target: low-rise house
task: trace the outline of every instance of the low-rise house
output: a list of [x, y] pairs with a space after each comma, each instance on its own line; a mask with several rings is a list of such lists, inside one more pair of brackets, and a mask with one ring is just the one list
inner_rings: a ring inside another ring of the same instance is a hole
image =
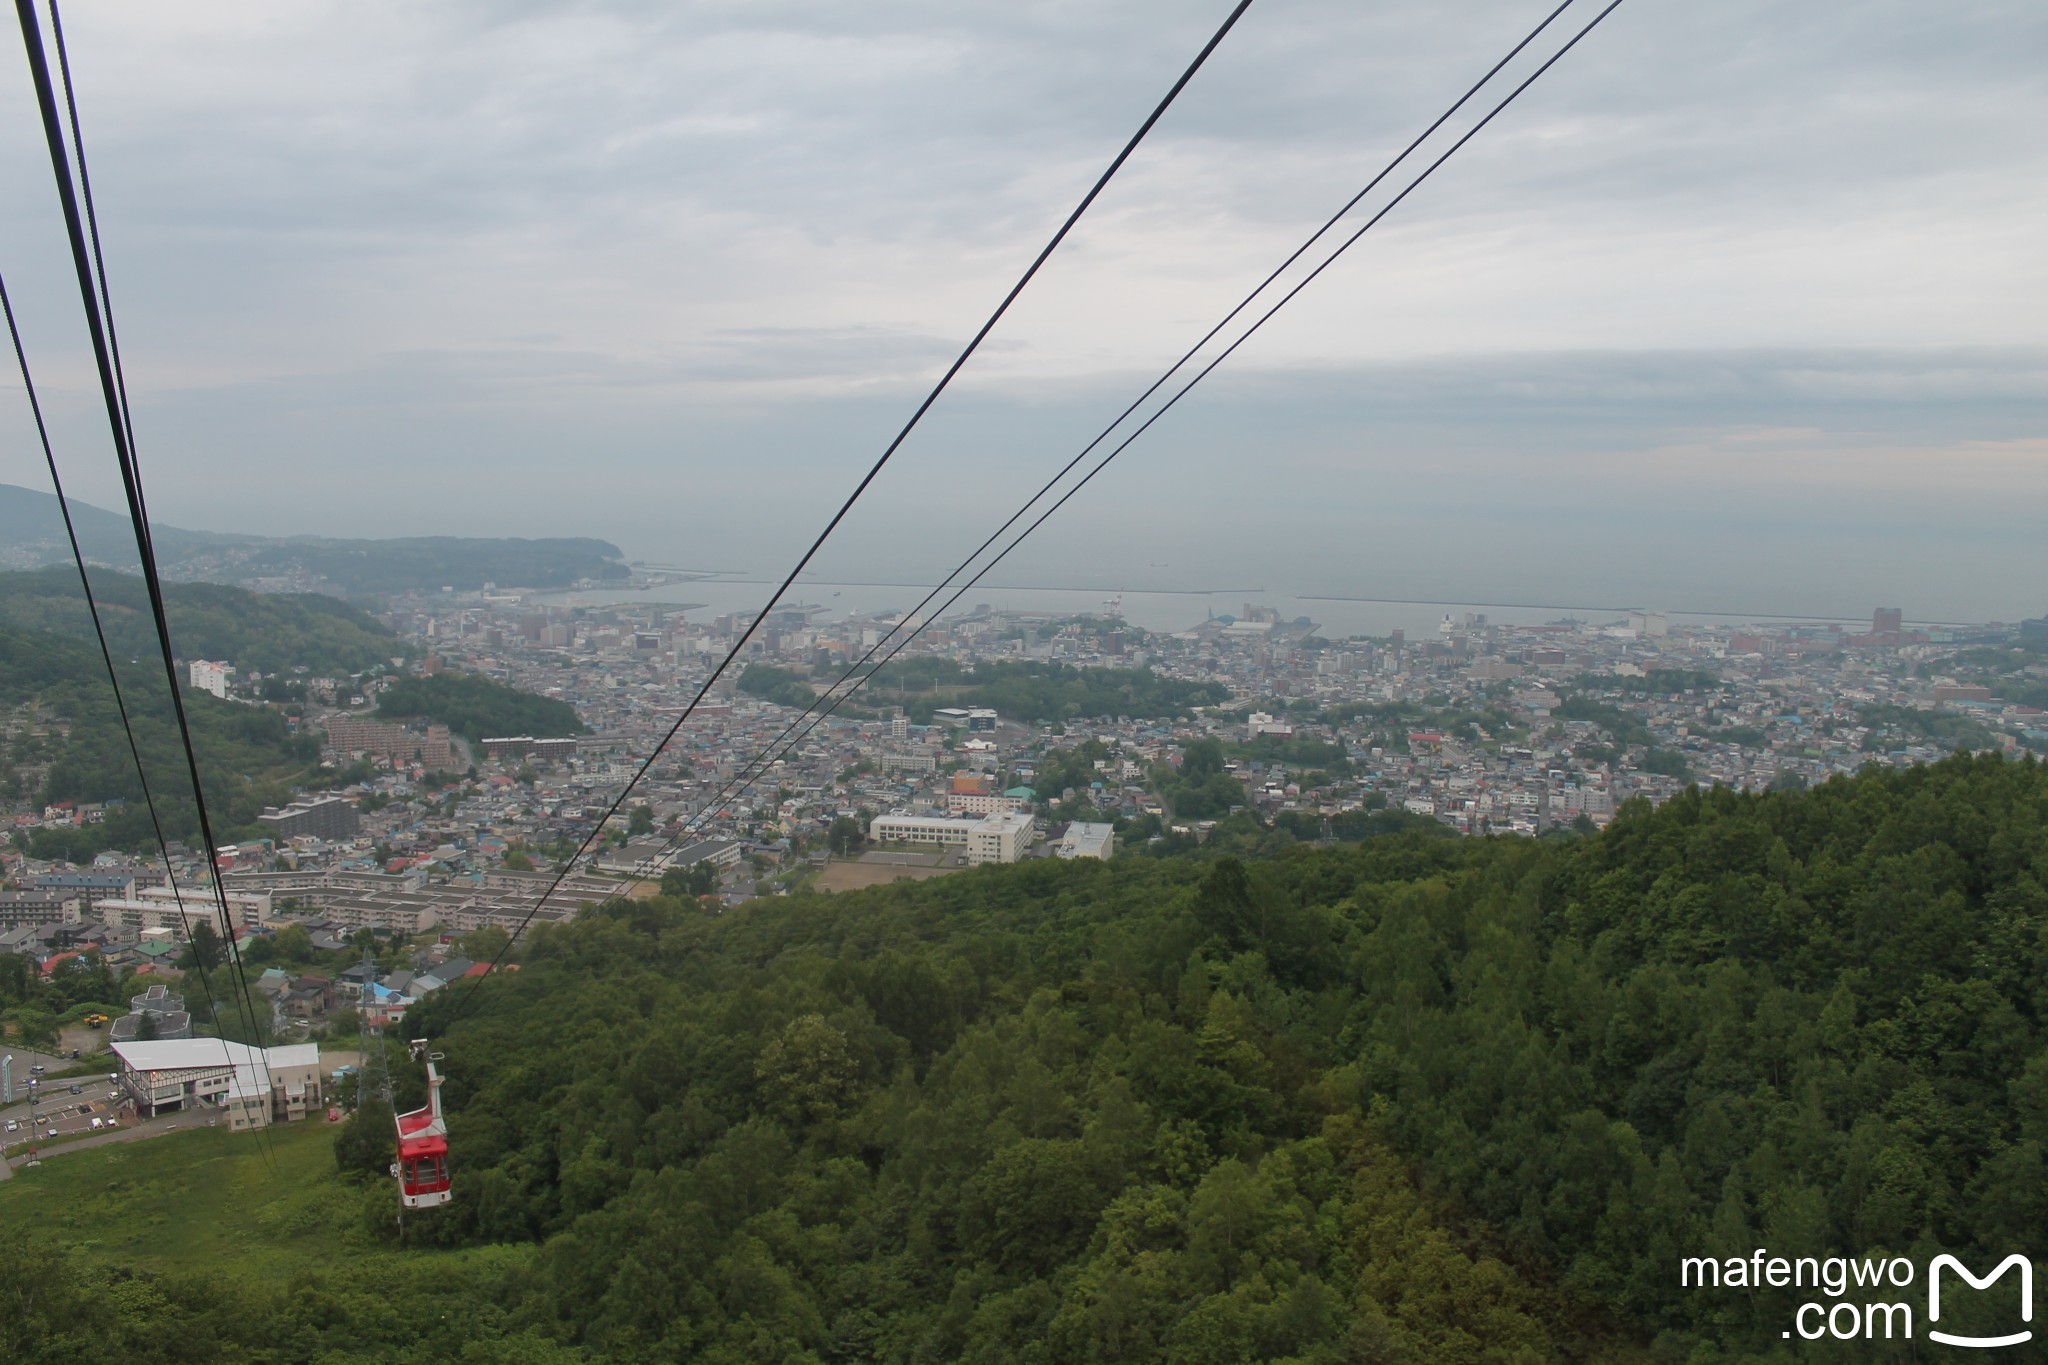
[[333, 982], [325, 978], [303, 975], [293, 980], [281, 1003], [286, 1015], [295, 1019], [311, 1019], [323, 1017], [334, 1009], [335, 1002], [335, 990]]
[[459, 956], [447, 960], [415, 978], [414, 985], [416, 992], [424, 984], [430, 982], [435, 984], [430, 989], [459, 981], [472, 972], [476, 965], [468, 958]]

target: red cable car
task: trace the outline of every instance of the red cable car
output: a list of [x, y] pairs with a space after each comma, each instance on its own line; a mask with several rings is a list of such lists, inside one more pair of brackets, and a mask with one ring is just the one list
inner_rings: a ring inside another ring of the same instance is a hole
[[430, 1208], [446, 1203], [451, 1197], [447, 1158], [447, 1130], [439, 1098], [442, 1081], [434, 1065], [444, 1054], [427, 1052], [427, 1040], [412, 1040], [409, 1050], [412, 1061], [425, 1061], [428, 1090], [427, 1107], [396, 1116], [398, 1159], [392, 1169], [400, 1184], [402, 1204], [407, 1208]]

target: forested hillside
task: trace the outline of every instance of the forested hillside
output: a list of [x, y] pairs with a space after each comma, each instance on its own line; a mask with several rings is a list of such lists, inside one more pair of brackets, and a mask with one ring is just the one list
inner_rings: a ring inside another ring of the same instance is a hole
[[354, 598], [451, 588], [470, 592], [490, 584], [535, 588], [566, 587], [582, 579], [621, 580], [631, 575], [617, 546], [593, 538], [433, 537], [382, 539], [339, 539], [304, 537], [265, 540], [242, 554], [235, 566], [239, 574], [310, 574]]
[[[464, 1173], [448, 1236], [548, 1239], [537, 1310], [574, 1338], [631, 1353], [764, 1340], [831, 1358], [996, 1358], [1036, 1340], [1056, 1359], [1344, 1358], [1376, 1341], [1420, 1359], [1557, 1358], [1607, 1339], [1609, 1316], [1680, 1356], [1704, 1342], [1736, 1355], [1784, 1350], [1794, 1291], [1716, 1294], [1678, 1289], [1678, 1258], [1773, 1248], [1796, 1254], [2001, 1256], [2047, 1222], [2048, 769], [1965, 757], [1932, 768], [1872, 773], [1801, 794], [1700, 793], [1625, 814], [1603, 836], [1547, 842], [1384, 839], [1245, 866], [1233, 860], [1030, 866], [760, 908], [712, 922], [656, 902], [538, 938], [525, 970], [447, 1037]], [[1455, 1216], [1433, 1288], [1402, 1283], [1420, 1254], [1385, 1222], [1423, 1238], [1432, 1206]]]
[[487, 737], [516, 735], [565, 736], [590, 732], [567, 702], [534, 694], [474, 674], [442, 673], [429, 677], [404, 676], [396, 679], [379, 695], [379, 717], [403, 722], [423, 717], [476, 741]]
[[[389, 664], [406, 650], [387, 627], [353, 606], [319, 594], [259, 594], [220, 584], [168, 582], [163, 586], [174, 651], [180, 660], [207, 659], [227, 662], [242, 670], [271, 674], [303, 666], [316, 675], [346, 675]], [[59, 634], [84, 642], [96, 651], [92, 623], [74, 569], [68, 566], [29, 572], [0, 573], [0, 623]], [[156, 656], [158, 647], [144, 583], [139, 576], [104, 570], [93, 574], [93, 586], [111, 647], [131, 658]]]
[[[0, 710], [13, 712], [12, 734], [0, 740], [0, 801], [25, 800], [37, 806], [58, 801], [109, 803], [103, 823], [33, 831], [29, 849], [37, 856], [87, 860], [102, 849], [151, 850], [156, 838], [98, 647], [51, 633], [0, 625]], [[230, 839], [266, 805], [281, 803], [318, 761], [318, 739], [290, 734], [285, 717], [275, 710], [226, 701], [187, 688], [183, 693], [216, 836]], [[160, 662], [150, 653], [133, 662], [118, 654], [125, 700], [167, 837], [201, 846], [185, 759]]]
[[[1654, 811], [1631, 805], [1604, 834], [1530, 841], [1389, 836], [1246, 863], [1227, 856], [1028, 863], [853, 894], [758, 902], [716, 919], [666, 899], [610, 907], [535, 934], [515, 975], [436, 994], [407, 1022], [447, 1051], [457, 1200], [407, 1227], [410, 1247], [538, 1244], [529, 1274], [477, 1273], [462, 1312], [487, 1302], [501, 1328], [613, 1360], [1192, 1361], [1912, 1360], [1918, 1341], [1806, 1342], [1784, 1335], [1803, 1290], [1680, 1290], [1681, 1256], [1929, 1256], [1949, 1248], [1980, 1269], [2039, 1241], [2048, 1175], [2048, 768], [1990, 758], [1960, 758], [1779, 795], [1693, 794]], [[360, 1283], [311, 1278], [290, 1301], [293, 1321], [330, 1324], [370, 1312]], [[1953, 1332], [2016, 1318], [2009, 1291], [1952, 1298], [1940, 1325]], [[377, 1121], [337, 1149], [362, 1170], [389, 1160]], [[407, 1280], [406, 1300], [432, 1317], [418, 1284], [459, 1285], [452, 1260]], [[363, 1177], [368, 1210], [391, 1198], [382, 1175]]]

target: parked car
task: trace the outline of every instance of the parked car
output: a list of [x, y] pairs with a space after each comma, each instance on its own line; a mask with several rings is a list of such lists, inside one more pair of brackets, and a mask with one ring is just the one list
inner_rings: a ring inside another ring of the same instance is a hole
[[20, 1131], [20, 1123], [15, 1120], [7, 1120], [5, 1126], [5, 1131], [9, 1133]]

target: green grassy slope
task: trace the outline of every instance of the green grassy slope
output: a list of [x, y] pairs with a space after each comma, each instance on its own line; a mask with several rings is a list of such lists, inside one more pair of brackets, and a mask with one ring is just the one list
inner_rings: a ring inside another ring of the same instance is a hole
[[392, 1243], [397, 1202], [389, 1180], [358, 1186], [335, 1173], [333, 1127], [317, 1121], [271, 1130], [276, 1167], [271, 1168], [262, 1136], [201, 1129], [61, 1155], [0, 1184], [0, 1359], [15, 1365], [96, 1360], [187, 1362], [321, 1361], [328, 1365], [435, 1365], [444, 1361], [559, 1363], [583, 1357], [514, 1327], [503, 1307], [531, 1263], [531, 1249], [502, 1247], [465, 1251], [403, 1250]]

